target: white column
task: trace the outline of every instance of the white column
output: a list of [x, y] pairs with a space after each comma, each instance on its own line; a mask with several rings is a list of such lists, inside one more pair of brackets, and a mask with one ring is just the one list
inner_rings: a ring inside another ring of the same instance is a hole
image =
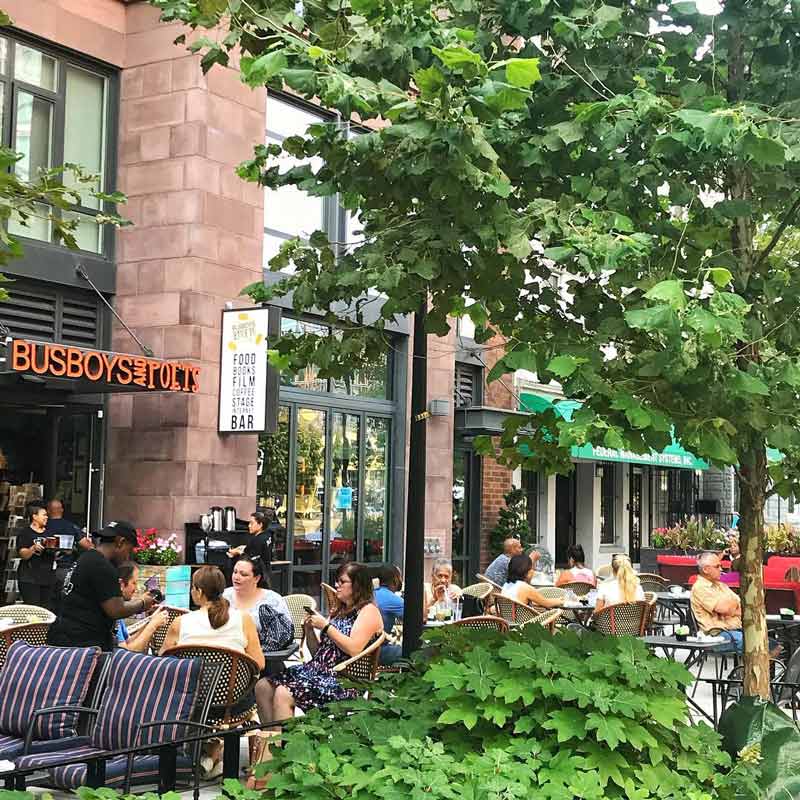
[[598, 562], [600, 535], [600, 501], [601, 479], [595, 476], [595, 462], [581, 462], [576, 464], [576, 543], [582, 545], [587, 561], [587, 566], [593, 568]]
[[546, 546], [551, 555], [555, 558], [556, 537], [555, 525], [556, 513], [556, 476], [545, 476], [540, 474], [538, 485], [538, 509], [539, 539], [540, 543]]
[[630, 499], [630, 468], [628, 463], [614, 464], [615, 478], [615, 519], [616, 543], [619, 552], [629, 552], [630, 546], [630, 516], [628, 507]]

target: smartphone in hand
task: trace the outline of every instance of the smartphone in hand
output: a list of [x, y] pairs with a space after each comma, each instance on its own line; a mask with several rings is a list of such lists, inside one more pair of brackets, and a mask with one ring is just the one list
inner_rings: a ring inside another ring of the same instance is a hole
[[312, 608], [308, 606], [304, 606], [303, 608], [306, 613], [312, 616], [315, 612]]

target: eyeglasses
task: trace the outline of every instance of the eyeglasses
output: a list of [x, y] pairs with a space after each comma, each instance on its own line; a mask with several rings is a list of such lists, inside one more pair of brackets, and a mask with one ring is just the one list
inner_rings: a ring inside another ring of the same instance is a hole
[[341, 585], [350, 584], [353, 582], [348, 579], [338, 579], [335, 581], [335, 585]]

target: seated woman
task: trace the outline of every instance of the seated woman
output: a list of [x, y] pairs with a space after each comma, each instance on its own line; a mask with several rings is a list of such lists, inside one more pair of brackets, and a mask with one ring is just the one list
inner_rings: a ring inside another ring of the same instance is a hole
[[[148, 651], [151, 640], [157, 630], [168, 624], [169, 620], [169, 614], [165, 609], [156, 607], [146, 623], [130, 636], [123, 620], [118, 620], [116, 633], [119, 647], [136, 652], [144, 653]], [[137, 563], [129, 561], [118, 566], [120, 588], [123, 598], [126, 602], [132, 599], [137, 589], [139, 570]]]
[[613, 558], [611, 563], [613, 578], [602, 582], [599, 587], [595, 607], [595, 614], [607, 606], [625, 602], [641, 601], [645, 599], [644, 591], [627, 555], [617, 554]]
[[[265, 661], [255, 625], [249, 614], [231, 608], [228, 600], [223, 597], [225, 586], [225, 577], [218, 567], [206, 565], [197, 570], [192, 577], [191, 597], [200, 608], [174, 619], [168, 630], [161, 654], [175, 646], [194, 645], [230, 649], [246, 654], [257, 664], [259, 671], [264, 669]], [[209, 741], [206, 755], [201, 762], [207, 778], [217, 777], [222, 772], [221, 743]], [[253, 705], [252, 693], [232, 709], [232, 713], [242, 712]]]
[[[373, 601], [373, 584], [367, 568], [351, 561], [339, 569], [335, 585], [339, 605], [329, 619], [315, 613], [306, 617], [306, 640], [312, 653], [312, 660], [306, 664], [294, 665], [275, 676], [261, 679], [256, 686], [256, 695], [261, 723], [267, 724], [292, 718], [296, 706], [304, 710], [322, 707], [332, 702], [357, 696], [357, 690], [343, 688], [332, 671], [334, 666], [359, 653], [384, 630], [380, 611]], [[320, 632], [317, 639], [316, 630]]]
[[562, 571], [554, 585], [561, 586], [568, 583], [577, 582], [583, 582], [596, 586], [596, 578], [592, 570], [585, 566], [585, 557], [583, 547], [579, 545], [570, 545], [567, 549], [567, 553], [568, 569]]
[[[245, 556], [237, 561], [232, 574], [232, 586], [224, 590], [223, 596], [229, 603], [232, 609], [248, 614], [255, 625], [263, 651], [277, 650], [287, 647], [294, 637], [294, 627], [287, 603], [281, 595], [268, 588], [262, 559]], [[281, 641], [281, 631], [286, 633]]]
[[509, 563], [507, 581], [502, 588], [501, 593], [504, 596], [526, 605], [542, 608], [552, 608], [561, 606], [562, 600], [554, 598], [546, 598], [535, 588], [529, 584], [534, 572], [534, 565], [532, 559], [525, 553], [511, 558]]

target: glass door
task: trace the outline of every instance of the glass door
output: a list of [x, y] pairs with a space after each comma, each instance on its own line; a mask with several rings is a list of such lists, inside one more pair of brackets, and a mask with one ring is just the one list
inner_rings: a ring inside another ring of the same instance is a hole
[[480, 458], [474, 454], [472, 450], [456, 448], [454, 452], [452, 498], [452, 545], [451, 556], [454, 572], [453, 582], [460, 586], [467, 585], [472, 582], [472, 577], [477, 570], [479, 557], [479, 542], [476, 533], [479, 529], [480, 499]]
[[641, 467], [631, 466], [629, 484], [630, 495], [628, 507], [629, 511], [629, 552], [631, 563], [639, 563], [642, 538], [642, 498], [643, 476]]

